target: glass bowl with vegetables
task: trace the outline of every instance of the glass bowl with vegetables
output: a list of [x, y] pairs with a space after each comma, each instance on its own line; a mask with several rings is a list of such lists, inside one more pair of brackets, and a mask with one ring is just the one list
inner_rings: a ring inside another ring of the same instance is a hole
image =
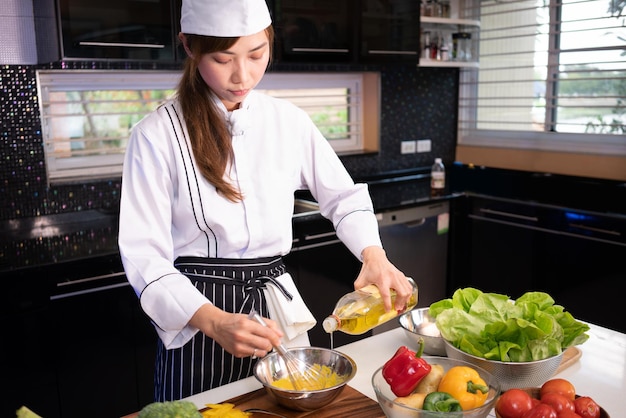
[[589, 337], [587, 333], [589, 326], [577, 320], [561, 306], [556, 304], [551, 296], [543, 292], [528, 292], [514, 300], [503, 294], [486, 293], [474, 288], [457, 289], [451, 298], [439, 301], [430, 305], [429, 312], [443, 336], [447, 357], [467, 362], [484, 369], [496, 376], [503, 390], [516, 387], [528, 387], [539, 386], [553, 376], [561, 362], [565, 350], [569, 347], [584, 343]]
[[462, 418], [486, 418], [493, 408], [495, 401], [500, 394], [500, 386], [496, 378], [485, 370], [463, 361], [437, 356], [420, 356], [420, 350], [414, 352], [405, 346], [398, 348], [398, 352], [373, 374], [371, 381], [378, 401], [387, 418]]

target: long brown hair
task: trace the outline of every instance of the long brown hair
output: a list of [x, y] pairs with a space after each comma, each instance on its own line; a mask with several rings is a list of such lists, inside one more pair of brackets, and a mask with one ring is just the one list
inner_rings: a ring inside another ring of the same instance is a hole
[[[241, 191], [224, 177], [225, 170], [228, 164], [234, 157], [231, 134], [221, 111], [217, 108], [212, 99], [209, 88], [202, 78], [198, 70], [198, 64], [203, 54], [226, 50], [236, 43], [239, 38], [230, 38], [194, 35], [185, 35], [187, 46], [191, 53], [185, 60], [182, 77], [177, 90], [195, 159], [202, 174], [224, 197], [234, 202], [241, 201], [243, 197]], [[272, 25], [265, 29], [270, 47], [270, 61], [271, 61], [274, 33]]]

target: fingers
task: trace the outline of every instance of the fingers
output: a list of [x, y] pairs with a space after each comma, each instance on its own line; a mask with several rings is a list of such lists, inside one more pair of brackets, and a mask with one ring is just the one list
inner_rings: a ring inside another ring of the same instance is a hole
[[248, 315], [238, 314], [230, 314], [229, 320], [221, 324], [219, 331], [213, 338], [227, 351], [238, 358], [248, 357], [257, 358], [265, 356], [276, 346], [280, 344], [283, 334], [275, 322], [267, 318], [263, 318], [266, 326], [248, 318]]

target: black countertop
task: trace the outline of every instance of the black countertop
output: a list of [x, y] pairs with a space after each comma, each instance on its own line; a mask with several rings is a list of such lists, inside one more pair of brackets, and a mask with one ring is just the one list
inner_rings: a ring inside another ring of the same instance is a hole
[[[377, 212], [396, 209], [402, 207], [422, 205], [436, 201], [453, 199], [468, 193], [475, 193], [516, 199], [617, 215], [626, 216], [626, 186], [624, 182], [601, 180], [468, 166], [460, 164], [453, 164], [448, 167], [447, 193], [438, 199], [430, 196], [430, 174], [428, 168], [389, 173], [355, 179], [360, 182], [367, 182]], [[0, 223], [0, 276], [17, 271], [44, 268], [62, 263], [97, 259], [102, 256], [113, 260], [119, 257], [117, 243], [118, 221], [117, 212], [89, 210], [85, 211], [5, 221]], [[306, 217], [299, 217], [298, 222], [306, 221]]]

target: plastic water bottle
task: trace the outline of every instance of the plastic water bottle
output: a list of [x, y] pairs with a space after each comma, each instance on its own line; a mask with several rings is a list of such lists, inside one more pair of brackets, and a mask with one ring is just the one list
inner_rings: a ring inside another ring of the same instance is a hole
[[434, 163], [431, 169], [431, 196], [442, 196], [445, 191], [445, 168], [442, 162], [442, 158], [436, 158]]
[[[323, 321], [322, 326], [327, 333], [331, 333], [335, 331], [341, 331], [347, 334], [356, 335], [362, 334], [396, 317], [403, 312], [413, 309], [417, 305], [418, 295], [418, 288], [415, 282], [411, 278], [407, 278], [413, 288], [413, 292], [404, 310], [399, 312], [392, 308], [390, 311], [386, 312], [384, 306], [384, 302], [376, 285], [369, 285], [355, 291], [349, 293], [340, 298], [335, 307], [332, 314]], [[391, 294], [392, 300], [392, 307], [395, 302], [396, 292], [392, 290]]]

